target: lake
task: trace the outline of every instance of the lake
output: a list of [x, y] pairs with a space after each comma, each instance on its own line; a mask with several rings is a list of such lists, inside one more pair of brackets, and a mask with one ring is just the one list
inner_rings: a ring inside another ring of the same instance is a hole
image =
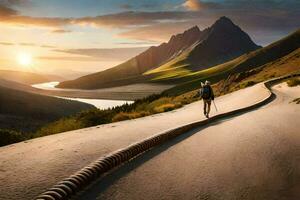
[[[74, 100], [90, 104], [100, 109], [104, 109], [111, 108], [113, 107], [122, 105], [126, 103], [129, 104], [133, 103], [135, 101], [117, 100], [98, 99], [92, 99], [76, 98], [72, 98], [66, 97], [54, 96], [56, 97], [65, 99]], [[44, 83], [36, 84], [31, 85], [32, 87], [45, 90], [56, 90], [75, 91], [79, 91], [81, 90], [72, 89], [68, 89], [56, 88], [54, 87], [60, 83], [56, 81], [52, 81], [54, 82], [48, 82]]]

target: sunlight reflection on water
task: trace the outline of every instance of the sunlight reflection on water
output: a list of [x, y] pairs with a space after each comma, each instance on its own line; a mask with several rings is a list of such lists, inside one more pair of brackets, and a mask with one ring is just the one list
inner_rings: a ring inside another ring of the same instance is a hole
[[[134, 102], [132, 101], [116, 100], [98, 99], [91, 99], [77, 98], [73, 98], [54, 96], [56, 97], [65, 99], [74, 100], [86, 103], [91, 104], [100, 109], [104, 109], [111, 108], [113, 107], [122, 105], [126, 103], [130, 104]], [[55, 88], [55, 86], [60, 82], [52, 81], [54, 82], [49, 82], [37, 84], [32, 85], [32, 87], [40, 89], [49, 90], [56, 90], [77, 91], [73, 89], [69, 89]]]

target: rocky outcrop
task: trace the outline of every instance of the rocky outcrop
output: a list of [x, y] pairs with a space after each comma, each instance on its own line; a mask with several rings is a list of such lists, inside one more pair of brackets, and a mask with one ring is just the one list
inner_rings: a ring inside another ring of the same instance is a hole
[[196, 68], [198, 70], [204, 69], [215, 65], [223, 63], [230, 60], [243, 54], [260, 48], [260, 46], [256, 45], [251, 39], [248, 34], [243, 31], [228, 18], [226, 17], [220, 17], [211, 27], [208, 34], [207, 38], [197, 45], [192, 51], [189, 56], [189, 60]]

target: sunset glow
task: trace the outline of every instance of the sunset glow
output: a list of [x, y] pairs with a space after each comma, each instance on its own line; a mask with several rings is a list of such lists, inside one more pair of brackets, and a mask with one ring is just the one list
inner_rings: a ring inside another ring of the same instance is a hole
[[32, 56], [30, 54], [26, 53], [21, 53], [17, 56], [17, 60], [20, 65], [27, 67], [31, 65], [32, 63]]

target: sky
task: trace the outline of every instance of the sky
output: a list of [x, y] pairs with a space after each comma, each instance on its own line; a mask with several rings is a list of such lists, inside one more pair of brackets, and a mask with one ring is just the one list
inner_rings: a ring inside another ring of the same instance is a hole
[[151, 46], [158, 45], [163, 42], [167, 42], [171, 36], [196, 25], [202, 30], [211, 25], [221, 16], [226, 16], [248, 33], [257, 44], [265, 46], [279, 39], [296, 30], [300, 27], [300, 0], [294, 0], [50, 0], [0, 0], [0, 69], [20, 70], [41, 73], [56, 74], [71, 78], [94, 72], [101, 71], [114, 66], [136, 55]]

